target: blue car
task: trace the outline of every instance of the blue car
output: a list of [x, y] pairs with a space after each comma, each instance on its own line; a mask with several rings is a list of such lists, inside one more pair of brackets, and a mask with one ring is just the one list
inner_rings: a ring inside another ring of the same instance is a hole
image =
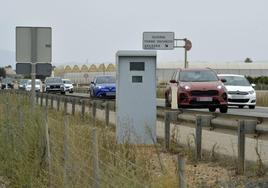
[[98, 76], [94, 77], [93, 81], [90, 83], [89, 90], [90, 97], [107, 98], [115, 98], [116, 92], [115, 76], [109, 75], [101, 75], [103, 76]]

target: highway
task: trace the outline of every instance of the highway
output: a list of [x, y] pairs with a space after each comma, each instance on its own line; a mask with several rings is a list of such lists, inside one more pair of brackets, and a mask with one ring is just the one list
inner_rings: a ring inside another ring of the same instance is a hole
[[[245, 107], [241, 109], [237, 107], [234, 106], [230, 106], [228, 109], [228, 110], [227, 114], [234, 115], [238, 115], [256, 117], [263, 117], [268, 118], [268, 107], [264, 107], [256, 106], [256, 108], [254, 109], [250, 109], [247, 107]], [[165, 100], [163, 99], [157, 99], [157, 106], [162, 106], [163, 108], [165, 104]], [[193, 110], [200, 111], [204, 111], [208, 112], [208, 109], [190, 109]], [[216, 113], [220, 113], [218, 109], [217, 109]]]
[[[253, 117], [263, 117], [268, 118], [268, 107], [264, 107], [256, 106], [256, 108], [254, 109], [250, 109], [247, 107], [242, 108], [244, 109], [240, 109], [237, 107], [229, 107], [227, 114], [234, 115], [239, 115]], [[75, 93], [71, 94], [67, 94], [73, 96], [77, 96], [89, 98], [89, 94], [85, 93]], [[157, 106], [164, 107], [165, 103], [164, 99], [157, 98]], [[194, 109], [192, 110], [200, 111], [204, 111], [208, 112], [208, 109]], [[218, 109], [217, 109], [216, 113], [220, 113]]]

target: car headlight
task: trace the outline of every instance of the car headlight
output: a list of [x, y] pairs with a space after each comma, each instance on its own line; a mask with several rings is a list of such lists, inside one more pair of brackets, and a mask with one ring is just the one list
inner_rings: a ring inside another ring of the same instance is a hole
[[253, 90], [249, 91], [249, 94], [254, 94], [255, 92], [256, 91]]
[[184, 86], [185, 91], [186, 90], [190, 90], [191, 89], [190, 86], [186, 85], [187, 86]]
[[98, 89], [102, 89], [104, 87], [100, 86], [97, 86]]
[[218, 90], [219, 88], [219, 90], [223, 88], [222, 85], [218, 85], [217, 88]]

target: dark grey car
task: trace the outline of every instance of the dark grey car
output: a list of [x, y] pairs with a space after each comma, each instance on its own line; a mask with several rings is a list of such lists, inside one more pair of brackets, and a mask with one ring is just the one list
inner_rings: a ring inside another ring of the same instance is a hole
[[1, 85], [1, 89], [13, 89], [14, 87], [13, 79], [11, 78], [4, 78], [2, 81]]
[[48, 77], [47, 79], [46, 77], [45, 84], [45, 89], [46, 93], [58, 93], [65, 94], [65, 91], [64, 84], [61, 78], [59, 77]]

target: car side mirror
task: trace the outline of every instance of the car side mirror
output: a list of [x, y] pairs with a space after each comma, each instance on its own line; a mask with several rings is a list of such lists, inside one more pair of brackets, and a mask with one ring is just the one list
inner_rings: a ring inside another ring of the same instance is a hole
[[175, 80], [170, 80], [170, 83], [179, 83]]
[[92, 80], [91, 84], [95, 85], [95, 84]]
[[221, 82], [225, 83], [226, 81], [227, 80], [223, 78], [219, 80], [221, 80]]
[[255, 87], [257, 85], [253, 83], [253, 84], [250, 85], [253, 87]]

